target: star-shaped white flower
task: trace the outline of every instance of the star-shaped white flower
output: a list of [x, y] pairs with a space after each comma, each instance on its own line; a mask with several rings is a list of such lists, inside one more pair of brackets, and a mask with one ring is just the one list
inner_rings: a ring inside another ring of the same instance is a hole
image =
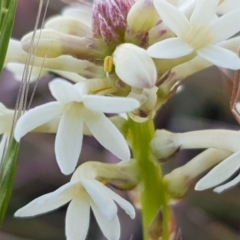
[[135, 210], [131, 204], [98, 181], [94, 180], [77, 178], [78, 180], [75, 179], [64, 185], [55, 191], [44, 195], [34, 200], [22, 208], [18, 210], [15, 214], [16, 217], [29, 217], [45, 213], [56, 209], [70, 201], [67, 211], [65, 224], [65, 229], [67, 240], [85, 240], [88, 231], [90, 215], [90, 206], [92, 210], [101, 229], [106, 238], [110, 240], [119, 240], [120, 236], [120, 225], [117, 213], [117, 207], [115, 203], [116, 201], [120, 207], [124, 209], [127, 214], [133, 219], [135, 216]]
[[50, 91], [57, 101], [48, 103], [34, 108], [27, 112], [18, 120], [15, 131], [15, 138], [18, 142], [22, 136], [39, 126], [50, 121], [55, 118], [61, 116], [61, 118], [56, 136], [55, 147], [56, 158], [61, 171], [65, 174], [69, 174], [73, 172], [76, 166], [81, 150], [84, 124], [85, 124], [92, 134], [104, 147], [123, 160], [130, 160], [130, 152], [127, 144], [123, 136], [108, 118], [103, 113], [122, 113], [129, 112], [139, 107], [139, 102], [132, 98], [112, 97], [93, 95], [88, 95], [84, 89], [83, 85], [79, 86], [79, 84], [74, 85], [62, 80], [54, 80], [49, 85]]
[[236, 34], [240, 29], [239, 21], [240, 23], [240, 8], [234, 10], [217, 19], [215, 15], [219, 0], [198, 0], [189, 21], [181, 11], [164, 0], [154, 0], [154, 4], [163, 22], [175, 33], [177, 37], [164, 40], [154, 44], [148, 48], [148, 52], [151, 57], [158, 58], [164, 58], [168, 59], [181, 57], [194, 52], [202, 58], [220, 67], [232, 69], [240, 69], [240, 58], [234, 53], [217, 45], [216, 44]]

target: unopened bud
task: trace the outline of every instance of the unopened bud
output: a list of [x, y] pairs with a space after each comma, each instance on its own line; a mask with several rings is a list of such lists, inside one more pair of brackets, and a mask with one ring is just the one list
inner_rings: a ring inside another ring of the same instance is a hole
[[141, 89], [142, 91], [141, 93], [129, 92], [131, 93], [127, 96], [135, 98], [140, 102], [141, 106], [137, 109], [130, 113], [129, 115], [134, 121], [139, 122], [143, 122], [147, 120], [149, 116], [150, 116], [155, 113], [152, 111], [154, 110], [157, 100], [157, 96], [156, 91], [157, 93], [158, 88], [154, 86], [153, 88], [149, 89]]
[[178, 199], [183, 197], [188, 191], [193, 182], [194, 178], [191, 177], [193, 176], [189, 176], [187, 172], [184, 171], [184, 168], [177, 168], [170, 173], [168, 174], [164, 177], [164, 181], [166, 182], [170, 196], [175, 199]]
[[[40, 30], [36, 31], [35, 35], [32, 33], [28, 34], [22, 38], [21, 43], [22, 48], [27, 52], [34, 54], [39, 57], [55, 58], [62, 55], [71, 55], [80, 59], [94, 58], [99, 59], [103, 59], [107, 55], [109, 50], [106, 45], [102, 40], [91, 38], [74, 36], [61, 33], [52, 29], [43, 29], [42, 31]], [[33, 42], [33, 35], [35, 38]]]
[[127, 15], [130, 9], [134, 2], [133, 0], [99, 0], [94, 4], [93, 15], [93, 30], [94, 36], [98, 38], [102, 38], [108, 45], [116, 45], [123, 41], [125, 31], [126, 27], [126, 21]]
[[127, 25], [131, 33], [142, 33], [147, 31], [154, 27], [157, 22], [159, 18], [159, 16], [153, 4], [153, 0], [137, 0], [130, 10], [127, 17]]
[[163, 213], [161, 208], [157, 213], [155, 217], [152, 222], [151, 222], [149, 227], [148, 230], [148, 234], [151, 240], [156, 240], [161, 238], [163, 233]]
[[82, 37], [90, 37], [92, 36], [90, 27], [83, 23], [78, 19], [73, 17], [67, 17], [57, 16], [59, 17], [54, 17], [48, 20], [45, 24], [44, 28], [47, 29], [53, 29], [62, 33]]
[[24, 36], [21, 41], [21, 46], [23, 50], [30, 53], [35, 54], [40, 57], [57, 57], [63, 54], [63, 41], [62, 34], [56, 31], [51, 29], [47, 30], [47, 29], [42, 31], [38, 30], [35, 34], [35, 38], [36, 39], [32, 40], [33, 36], [33, 33], [30, 33]]
[[[165, 216], [163, 211], [161, 207], [157, 213], [155, 217], [148, 227], [148, 235], [150, 240], [161, 240], [163, 239], [164, 231], [166, 226], [164, 222], [165, 221], [166, 221], [167, 216]], [[168, 221], [168, 230], [170, 234], [169, 235], [168, 240], [181, 240], [181, 231], [177, 228], [175, 218], [172, 210], [170, 206], [168, 206], [169, 208], [170, 213]]]
[[[140, 88], [151, 88], [155, 85], [157, 78], [157, 72], [153, 61], [151, 57], [147, 54], [146, 50], [132, 44], [126, 43], [117, 47], [113, 54], [113, 59], [115, 67], [115, 70], [119, 78], [124, 82], [133, 87]], [[128, 67], [131, 66], [131, 69]]]
[[175, 138], [174, 133], [169, 132], [165, 130], [157, 130], [154, 137], [151, 142], [150, 144], [152, 152], [159, 160], [164, 162], [173, 157], [180, 149], [180, 147], [175, 140]]
[[150, 46], [157, 42], [161, 41], [165, 39], [175, 37], [175, 35], [166, 25], [166, 24], [161, 21], [161, 22], [152, 28], [151, 29], [148, 33], [148, 45]]

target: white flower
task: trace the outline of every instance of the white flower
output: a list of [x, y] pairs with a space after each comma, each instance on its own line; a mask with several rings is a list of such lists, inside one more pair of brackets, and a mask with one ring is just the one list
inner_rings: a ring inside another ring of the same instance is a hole
[[65, 229], [67, 240], [85, 240], [89, 226], [90, 212], [90, 206], [101, 229], [106, 238], [110, 240], [118, 240], [120, 237], [120, 225], [117, 213], [117, 207], [115, 203], [116, 202], [120, 205], [131, 218], [135, 218], [135, 211], [132, 205], [128, 202], [98, 181], [94, 180], [77, 178], [79, 180], [72, 180], [55, 191], [44, 195], [34, 200], [22, 208], [18, 210], [15, 214], [16, 217], [30, 217], [51, 211], [71, 201], [67, 210], [65, 225]]
[[[201, 179], [198, 182], [195, 187], [195, 190], [203, 190], [214, 187], [222, 183], [231, 177], [240, 167], [240, 151], [237, 151], [229, 157], [224, 160], [224, 161], [220, 163], [215, 167], [206, 175]], [[227, 183], [220, 186], [214, 189], [214, 191], [219, 193], [229, 188], [234, 186], [240, 182], [240, 175], [237, 176], [237, 177]]]
[[123, 160], [130, 160], [130, 152], [127, 144], [123, 136], [108, 118], [103, 113], [120, 113], [129, 112], [139, 107], [139, 102], [132, 98], [114, 97], [110, 97], [94, 95], [87, 95], [82, 85], [78, 84], [74, 85], [62, 80], [54, 80], [49, 85], [51, 93], [58, 100], [33, 108], [22, 116], [17, 123], [15, 131], [15, 137], [17, 141], [28, 132], [45, 123], [50, 121], [56, 117], [61, 116], [61, 118], [57, 132], [55, 146], [56, 159], [61, 170], [64, 174], [68, 174], [72, 173], [76, 166], [81, 150], [84, 124], [86, 125], [92, 134], [104, 147]]
[[176, 58], [184, 56], [194, 52], [200, 57], [220, 67], [235, 69], [240, 69], [240, 58], [234, 53], [215, 44], [227, 39], [237, 33], [240, 29], [239, 21], [240, 23], [240, 8], [234, 10], [217, 19], [215, 15], [219, 0], [198, 0], [189, 21], [184, 14], [179, 10], [164, 0], [155, 0], [154, 3], [157, 10], [163, 21], [177, 36], [176, 38], [172, 38], [161, 41], [150, 46], [147, 51], [151, 57], [158, 58]]

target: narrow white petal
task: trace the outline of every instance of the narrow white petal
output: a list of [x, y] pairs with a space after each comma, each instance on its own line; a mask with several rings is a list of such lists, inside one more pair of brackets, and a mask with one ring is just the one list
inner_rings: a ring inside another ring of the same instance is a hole
[[204, 25], [208, 26], [211, 21], [215, 15], [219, 0], [210, 0], [212, 1], [206, 0], [199, 0], [201, 1], [197, 1], [189, 22], [200, 25]]
[[233, 154], [215, 167], [211, 170], [208, 174], [198, 181], [195, 187], [195, 190], [204, 190], [215, 186], [219, 184], [220, 184], [226, 180], [238, 170], [240, 166], [240, 151], [237, 152]]
[[93, 180], [84, 179], [83, 181], [82, 179], [82, 184], [90, 196], [92, 200], [96, 205], [101, 213], [109, 220], [112, 220], [117, 214], [117, 207], [116, 205], [109, 194], [106, 187], [101, 183], [99, 181]]
[[179, 38], [169, 38], [171, 39], [167, 39], [154, 44], [147, 49], [148, 54], [152, 57], [155, 58], [160, 58], [167, 59], [176, 58], [188, 55], [189, 54], [194, 50], [191, 46]]
[[53, 97], [57, 99], [58, 101], [62, 103], [66, 103], [74, 101], [78, 102], [82, 101], [81, 96], [74, 86], [74, 85], [66, 81], [59, 78], [54, 80], [49, 83], [49, 88]]
[[240, 173], [238, 176], [231, 181], [229, 181], [229, 182], [214, 189], [214, 192], [220, 193], [224, 191], [229, 189], [230, 188], [234, 187], [236, 185], [240, 182]]
[[218, 46], [214, 45], [209, 45], [208, 47], [197, 51], [198, 56], [199, 56], [217, 66], [234, 70], [240, 69], [240, 60], [238, 56], [234, 53], [228, 50]]
[[60, 103], [56, 102], [51, 102], [34, 108], [23, 114], [18, 121], [16, 126], [14, 135], [17, 142], [18, 141], [19, 141], [23, 135], [24, 136], [27, 133], [39, 126], [51, 120], [60, 115], [62, 110], [62, 106]]
[[240, 1], [238, 0], [225, 0], [223, 3], [219, 4], [218, 9], [217, 7], [217, 12], [218, 14], [222, 15], [228, 12], [240, 7]]
[[129, 43], [125, 43], [117, 47], [113, 54], [113, 59], [115, 67], [115, 70], [120, 79], [129, 85], [133, 87], [142, 88], [150, 88], [154, 86], [156, 82], [157, 78], [157, 71], [152, 58], [148, 55], [146, 50], [144, 49]]
[[119, 221], [118, 216], [115, 216], [112, 220], [108, 220], [99, 210], [97, 206], [93, 203], [91, 203], [91, 206], [96, 219], [98, 224], [104, 235], [108, 240], [119, 240], [120, 236], [120, 225]]
[[73, 172], [77, 164], [79, 156], [81, 151], [83, 134], [83, 121], [81, 115], [80, 109], [76, 109], [75, 107], [69, 107], [64, 113], [60, 121], [56, 137], [55, 144], [55, 148], [56, 158], [59, 166], [62, 173], [67, 175]]
[[102, 145], [108, 150], [112, 152], [115, 155], [122, 160], [129, 160], [130, 158], [130, 151], [126, 141], [123, 136], [111, 121], [102, 113], [92, 112], [86, 109], [84, 112], [82, 111], [83, 115], [82, 115], [87, 126], [92, 134], [99, 142]]
[[221, 17], [215, 22], [210, 25], [210, 30], [213, 37], [213, 43], [216, 43], [225, 40], [229, 38], [240, 31], [240, 24], [238, 24], [240, 21], [240, 8], [238, 8], [226, 14]]
[[154, 0], [154, 5], [164, 23], [178, 36], [180, 36], [185, 30], [189, 25], [189, 23], [187, 19], [183, 13], [175, 7], [164, 0]]
[[93, 95], [86, 95], [83, 100], [84, 106], [89, 109], [93, 111], [99, 112], [110, 113], [123, 113], [130, 112], [134, 110], [140, 106], [140, 103], [136, 100], [132, 98], [120, 97], [112, 97]]
[[90, 205], [87, 199], [83, 198], [74, 198], [69, 205], [67, 210], [66, 219], [66, 227], [65, 225], [67, 240], [85, 240], [86, 238], [89, 226], [90, 214]]
[[235, 108], [239, 115], [240, 115], [240, 102], [237, 102], [235, 106]]
[[111, 190], [112, 189], [107, 188], [107, 190], [112, 199], [117, 202], [120, 207], [125, 210], [125, 211], [132, 219], [135, 218], [136, 212], [135, 214], [135, 210], [131, 203], [130, 203], [120, 196]]
[[72, 182], [71, 182], [64, 185], [55, 191], [51, 193], [49, 193], [37, 198], [22, 208], [17, 211], [14, 215], [14, 216], [19, 217], [29, 217], [45, 213], [53, 210], [56, 209], [70, 201], [72, 199], [72, 195], [71, 193], [72, 187], [80, 183]]
[[[6, 65], [6, 69], [10, 71], [14, 74], [14, 78], [18, 81], [22, 81], [24, 69], [25, 69], [25, 65], [20, 63], [9, 63]], [[44, 69], [42, 69], [39, 67], [31, 67], [31, 73], [29, 77], [29, 81], [31, 82], [35, 81], [43, 76], [47, 74], [48, 70]]]

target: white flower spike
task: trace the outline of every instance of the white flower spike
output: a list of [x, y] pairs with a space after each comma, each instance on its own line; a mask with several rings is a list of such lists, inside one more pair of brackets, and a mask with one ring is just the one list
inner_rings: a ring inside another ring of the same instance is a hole
[[168, 59], [182, 57], [194, 52], [200, 57], [220, 67], [227, 68], [235, 70], [240, 68], [240, 59], [236, 54], [217, 45], [216, 44], [224, 40], [229, 38], [235, 34], [240, 30], [240, 25], [236, 23], [240, 22], [240, 7], [230, 12], [215, 20], [216, 16], [215, 16], [219, 0], [199, 0], [196, 4], [190, 19], [189, 21], [184, 14], [178, 9], [164, 0], [155, 0], [154, 3], [157, 10], [163, 21], [178, 37], [164, 40], [154, 44], [147, 49], [149, 55], [154, 58], [162, 58]]
[[87, 95], [82, 84], [73, 85], [60, 79], [51, 82], [49, 85], [51, 93], [55, 97], [57, 101], [48, 103], [34, 108], [29, 111], [22, 116], [17, 123], [15, 131], [15, 138], [18, 142], [22, 136], [39, 126], [50, 121], [56, 117], [61, 116], [61, 118], [56, 136], [55, 147], [56, 158], [61, 171], [65, 174], [69, 174], [73, 172], [76, 166], [81, 150], [83, 134], [83, 126], [86, 125], [94, 137], [106, 148], [122, 160], [130, 160], [130, 152], [127, 144], [123, 136], [108, 118], [103, 113], [122, 113], [129, 112], [139, 107], [139, 102], [132, 98], [114, 97], [110, 97], [94, 95]]
[[64, 185], [55, 191], [44, 195], [34, 200], [22, 208], [18, 210], [15, 214], [16, 217], [29, 217], [45, 213], [54, 210], [67, 203], [70, 202], [67, 210], [66, 219], [66, 224], [65, 229], [67, 240], [85, 240], [88, 231], [90, 215], [90, 207], [92, 209], [100, 228], [107, 239], [112, 240], [119, 240], [120, 236], [120, 225], [117, 213], [117, 207], [115, 201], [131, 218], [135, 218], [135, 210], [131, 204], [101, 183], [93, 179], [87, 179], [77, 175], [77, 170], [76, 175], [74, 174], [70, 182]]

